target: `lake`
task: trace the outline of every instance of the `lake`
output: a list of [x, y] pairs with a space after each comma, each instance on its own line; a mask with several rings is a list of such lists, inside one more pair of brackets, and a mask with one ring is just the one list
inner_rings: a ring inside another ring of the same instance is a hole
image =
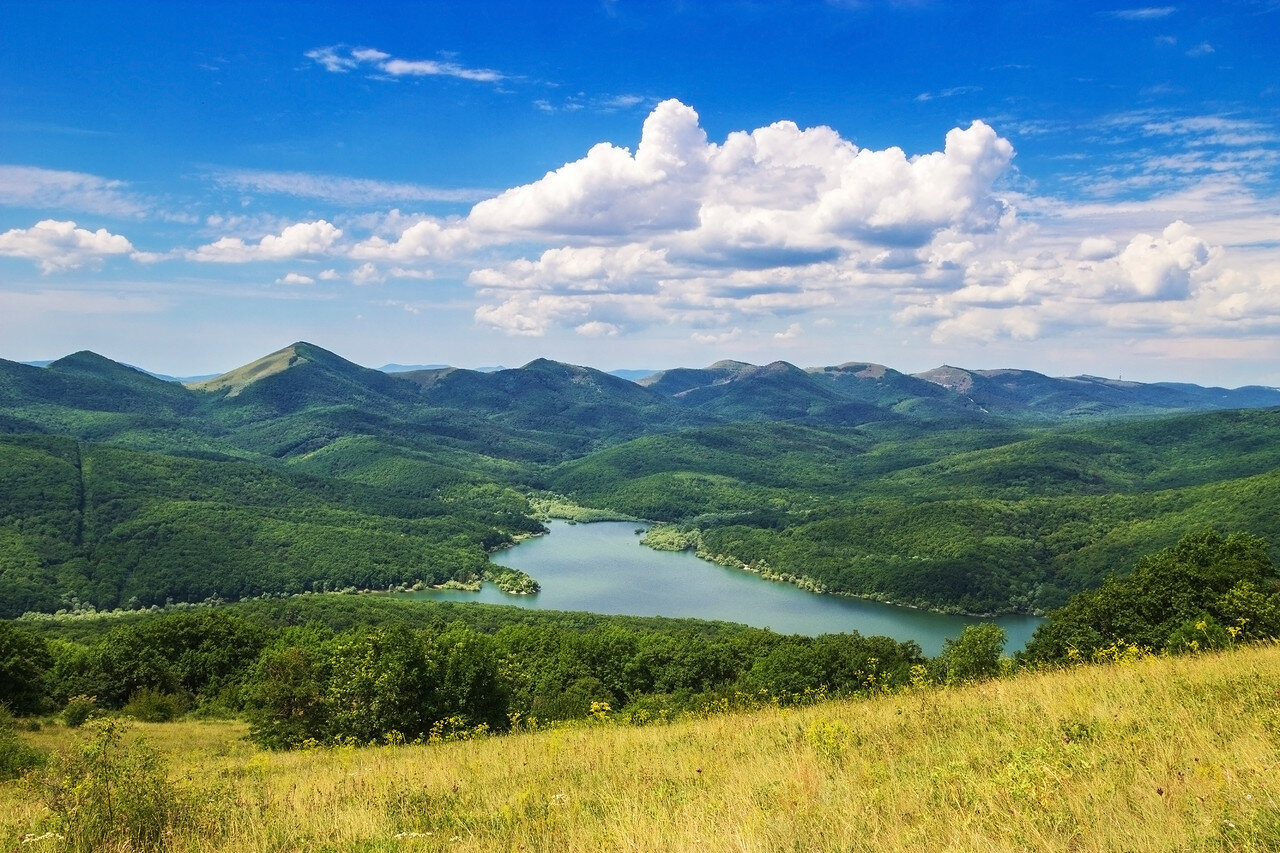
[[406, 594], [419, 599], [470, 601], [552, 610], [579, 611], [619, 615], [685, 617], [741, 623], [789, 634], [816, 635], [857, 631], [865, 635], [884, 635], [899, 641], [915, 640], [930, 657], [940, 653], [944, 639], [958, 635], [965, 626], [991, 620], [1007, 631], [1007, 652], [1021, 649], [1041, 620], [1031, 616], [1005, 616], [989, 619], [942, 614], [857, 599], [810, 593], [788, 584], [764, 580], [748, 572], [727, 568], [700, 559], [691, 552], [663, 552], [641, 546], [636, 523], [606, 522], [578, 524], [552, 520], [549, 535], [534, 538], [491, 556], [494, 563], [525, 571], [541, 584], [541, 593], [529, 596], [509, 596], [487, 583], [480, 592], [429, 590]]

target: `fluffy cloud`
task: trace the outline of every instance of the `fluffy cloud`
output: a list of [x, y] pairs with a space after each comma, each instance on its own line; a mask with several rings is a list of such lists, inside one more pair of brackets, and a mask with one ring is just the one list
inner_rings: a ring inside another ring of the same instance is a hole
[[279, 235], [266, 235], [255, 244], [246, 243], [242, 238], [225, 237], [188, 253], [187, 257], [192, 260], [206, 262], [237, 263], [267, 260], [280, 260], [308, 256], [321, 256], [329, 253], [342, 235], [342, 230], [323, 219], [314, 222], [293, 224], [283, 229]]
[[[938, 149], [911, 156], [900, 148], [862, 149], [829, 127], [802, 128], [786, 120], [710, 141], [692, 108], [672, 99], [657, 105], [644, 121], [635, 150], [604, 142], [541, 178], [475, 203], [467, 215], [444, 218], [398, 212], [345, 219], [237, 228], [240, 234], [276, 231], [254, 242], [231, 235], [187, 253], [194, 260], [236, 263], [308, 257], [333, 258], [321, 278], [369, 285], [414, 278], [466, 281], [479, 298], [475, 322], [515, 335], [536, 336], [567, 330], [586, 337], [615, 337], [656, 325], [683, 324], [695, 341], [724, 341], [724, 331], [802, 347], [825, 318], [919, 326], [937, 340], [1031, 340], [1078, 328], [1175, 329], [1250, 322], [1279, 301], [1267, 285], [1276, 275], [1232, 265], [1229, 249], [1266, 253], [1278, 219], [1265, 199], [1249, 204], [1242, 179], [1221, 172], [1147, 201], [1076, 203], [1020, 194], [1009, 187], [1014, 147], [982, 120], [949, 130]], [[1177, 117], [1137, 112], [1114, 119], [1151, 138], [1192, 133], [1206, 158], [1230, 144], [1241, 157], [1264, 141], [1270, 129], [1228, 117]], [[284, 173], [241, 173], [226, 182], [238, 188], [339, 200], [412, 195], [402, 188]], [[403, 68], [379, 50], [329, 50], [312, 57], [333, 70]], [[313, 278], [295, 273], [280, 282]]]
[[446, 257], [477, 245], [477, 241], [467, 229], [432, 219], [417, 221], [403, 229], [394, 241], [376, 235], [355, 245], [350, 252], [351, 257], [361, 260], [382, 260], [405, 261], [432, 259]]
[[585, 337], [614, 337], [620, 334], [621, 329], [614, 324], [597, 321], [592, 321], [580, 325], [575, 328], [575, 332]]
[[477, 322], [502, 329], [511, 334], [535, 337], [544, 335], [552, 328], [558, 325], [582, 325], [582, 320], [590, 312], [591, 306], [586, 300], [554, 295], [520, 294], [497, 305], [477, 307], [475, 314]]
[[468, 218], [468, 226], [484, 234], [538, 233], [547, 235], [602, 236], [688, 228], [696, 226], [701, 182], [705, 176], [709, 149], [695, 111], [673, 100], [660, 104], [646, 119], [636, 154], [603, 142], [593, 147], [583, 159], [569, 163], [535, 183], [517, 187], [476, 205]]
[[651, 292], [661, 279], [676, 275], [677, 271], [666, 263], [664, 252], [639, 244], [629, 244], [618, 248], [607, 247], [559, 248], [546, 250], [537, 261], [519, 259], [499, 268], [483, 268], [472, 273], [469, 280], [472, 285], [485, 290], [547, 291], [628, 293]]
[[1172, 224], [1158, 237], [1141, 234], [1136, 236], [1116, 259], [1120, 280], [1131, 287], [1130, 294], [1136, 300], [1157, 299], [1185, 299], [1190, 295], [1192, 274], [1206, 265], [1210, 258], [1210, 247], [1197, 237], [1189, 226], [1180, 221]]
[[12, 229], [0, 235], [0, 255], [27, 259], [37, 262], [45, 274], [88, 266], [98, 266], [107, 257], [133, 254], [134, 250], [129, 240], [121, 235], [113, 234], [104, 229], [93, 231], [77, 227], [74, 221], [42, 220], [29, 229]]
[[781, 312], [833, 302], [832, 289], [912, 277], [925, 284], [957, 275], [957, 258], [974, 248], [965, 235], [993, 233], [1010, 212], [992, 189], [1013, 159], [1013, 147], [982, 122], [947, 133], [944, 150], [911, 158], [899, 149], [862, 150], [827, 127], [802, 129], [790, 121], [729, 135], [722, 145], [709, 142], [694, 110], [673, 99], [659, 104], [645, 121], [636, 152], [604, 143], [541, 179], [477, 204], [462, 221], [417, 223], [394, 240], [378, 238], [359, 245], [360, 257], [447, 258], [458, 249], [541, 241], [554, 244], [537, 256], [473, 270], [467, 280], [491, 303], [476, 314], [479, 320], [520, 334], [542, 333], [547, 321], [530, 317], [528, 310], [548, 307], [547, 295], [562, 294], [578, 313], [583, 310], [582, 294], [593, 294], [587, 310], [629, 313], [633, 322], [652, 315], [655, 299], [694, 320], [699, 311], [723, 320], [726, 311]]
[[1066, 256], [1044, 255], [1002, 259], [986, 268], [975, 267], [969, 283], [948, 298], [955, 304], [996, 306], [1034, 304], [1065, 300], [1101, 303], [1187, 300], [1192, 294], [1193, 282], [1220, 250], [1204, 242], [1188, 224], [1178, 221], [1166, 227], [1160, 235], [1137, 234], [1121, 251], [1108, 238], [1091, 238], [1081, 244], [1079, 260]]
[[1239, 304], [1240, 286], [1248, 286], [1220, 268], [1224, 250], [1207, 242], [1188, 224], [1176, 220], [1157, 235], [1138, 233], [1122, 249], [1111, 238], [1097, 237], [1084, 240], [1076, 251], [1058, 254], [1048, 251], [1017, 257], [997, 257], [969, 269], [966, 285], [954, 291], [913, 302], [896, 314], [901, 323], [931, 325], [935, 342], [986, 341], [1001, 337], [1026, 341], [1073, 329], [1142, 329], [1150, 331], [1203, 324], [1205, 319]]
[[464, 226], [495, 241], [530, 234], [562, 239], [604, 238], [653, 232], [692, 256], [703, 250], [710, 260], [759, 252], [778, 257], [777, 266], [789, 266], [788, 253], [796, 252], [795, 262], [808, 263], [861, 245], [921, 246], [943, 228], [985, 231], [997, 224], [1003, 207], [992, 193], [992, 184], [1007, 168], [1013, 156], [1013, 147], [982, 122], [947, 133], [945, 150], [909, 159], [901, 149], [861, 150], [826, 127], [803, 130], [786, 121], [750, 133], [732, 133], [722, 146], [709, 143], [694, 110], [675, 100], [661, 102], [645, 122], [636, 153], [602, 142], [582, 159], [568, 164], [532, 184], [516, 187], [474, 207]]

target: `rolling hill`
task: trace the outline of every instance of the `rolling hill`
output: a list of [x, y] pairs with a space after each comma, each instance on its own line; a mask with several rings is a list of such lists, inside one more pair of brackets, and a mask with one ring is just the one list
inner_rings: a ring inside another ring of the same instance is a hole
[[944, 368], [913, 376], [865, 361], [804, 370], [782, 361], [762, 366], [733, 362], [663, 371], [634, 382], [595, 369], [540, 359], [518, 368], [491, 371], [433, 368], [392, 373], [365, 368], [301, 341], [222, 375], [183, 386], [84, 351], [38, 367], [0, 360], [0, 615], [77, 603], [99, 607], [221, 595], [253, 595], [321, 586], [367, 586], [473, 578], [484, 569], [485, 551], [540, 527], [527, 496], [550, 489], [582, 504], [680, 525], [709, 557], [832, 591], [969, 611], [1044, 609], [1197, 526], [1226, 524], [1280, 541], [1274, 484], [1280, 462], [1280, 390], [1135, 383], [1089, 377], [1053, 378], [1029, 371]]

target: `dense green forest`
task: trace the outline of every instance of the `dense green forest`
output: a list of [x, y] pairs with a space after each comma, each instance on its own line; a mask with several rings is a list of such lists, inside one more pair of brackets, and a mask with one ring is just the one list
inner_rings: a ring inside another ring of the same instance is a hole
[[810, 587], [918, 605], [971, 611], [1041, 611], [1062, 605], [1070, 594], [1095, 586], [1145, 550], [1171, 545], [1187, 531], [1212, 526], [1249, 531], [1280, 542], [1280, 516], [1275, 497], [1280, 481], [1280, 412], [1264, 410], [1224, 412], [1052, 428], [954, 424], [945, 429], [867, 427], [846, 433], [789, 424], [741, 424], [642, 438], [563, 464], [550, 477], [551, 486], [583, 501], [674, 524], [689, 535], [683, 540], [710, 559], [800, 581]]
[[[0, 360], [0, 618], [35, 611], [135, 608], [282, 593], [480, 582], [495, 577], [487, 553], [543, 529], [535, 507], [553, 493], [585, 507], [663, 523], [653, 545], [697, 548], [705, 557], [819, 590], [966, 612], [1045, 612], [1195, 529], [1237, 530], [1280, 542], [1276, 479], [1280, 474], [1280, 410], [1280, 391], [1121, 383], [1087, 377], [1059, 380], [1024, 371], [937, 371], [912, 377], [866, 363], [807, 370], [780, 363], [760, 368], [728, 361], [703, 370], [666, 371], [640, 383], [546, 360], [492, 373], [444, 369], [390, 375], [360, 367], [313, 345], [296, 344], [215, 379], [183, 387], [87, 352], [38, 368]], [[528, 591], [537, 579], [503, 577], [502, 583]]]
[[849, 633], [807, 638], [723, 623], [557, 613], [504, 607], [413, 602], [384, 596], [296, 595], [221, 605], [179, 606], [164, 612], [30, 617], [0, 623], [0, 704], [21, 715], [61, 711], [71, 724], [98, 712], [119, 711], [141, 719], [166, 720], [188, 712], [246, 717], [254, 740], [273, 749], [314, 744], [399, 742], [498, 732], [602, 715], [639, 725], [695, 714], [772, 704], [804, 704], [839, 696], [865, 696], [936, 683], [949, 684], [992, 678], [1019, 666], [1059, 666], [1158, 653], [1179, 654], [1280, 637], [1280, 579], [1263, 540], [1248, 534], [1200, 531], [1141, 559], [1131, 573], [1108, 579], [1101, 590], [1082, 592], [1048, 616], [1017, 660], [1002, 658], [1003, 632], [992, 623], [969, 627], [929, 660], [915, 643]]
[[236, 599], [268, 593], [428, 584], [479, 579], [488, 567], [486, 552], [541, 528], [522, 494], [496, 485], [468, 483], [438, 484], [430, 495], [411, 495], [354, 482], [342, 482], [244, 462], [195, 459], [89, 444], [48, 436], [0, 436], [0, 577], [4, 615], [73, 608], [84, 603], [100, 608], [132, 608], [217, 597]]
[[917, 645], [848, 633], [811, 639], [721, 623], [561, 614], [500, 607], [432, 605], [372, 596], [311, 595], [116, 617], [66, 617], [0, 622], [0, 667], [5, 685], [0, 702], [21, 713], [41, 713], [71, 705], [143, 715], [174, 715], [191, 710], [248, 716], [260, 743], [278, 748], [351, 739], [364, 743], [396, 736], [422, 738], [441, 726], [504, 731], [517, 721], [581, 719], [605, 706], [641, 723], [721, 702], [807, 701], [819, 695], [846, 695], [909, 682], [911, 667], [926, 664]]

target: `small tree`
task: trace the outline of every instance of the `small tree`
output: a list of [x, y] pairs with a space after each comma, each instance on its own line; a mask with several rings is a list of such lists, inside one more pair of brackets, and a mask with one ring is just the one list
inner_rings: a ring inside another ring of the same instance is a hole
[[958, 637], [945, 639], [942, 652], [936, 662], [940, 679], [949, 685], [997, 677], [1000, 671], [1000, 660], [1006, 641], [1005, 631], [993, 622], [967, 626]]

